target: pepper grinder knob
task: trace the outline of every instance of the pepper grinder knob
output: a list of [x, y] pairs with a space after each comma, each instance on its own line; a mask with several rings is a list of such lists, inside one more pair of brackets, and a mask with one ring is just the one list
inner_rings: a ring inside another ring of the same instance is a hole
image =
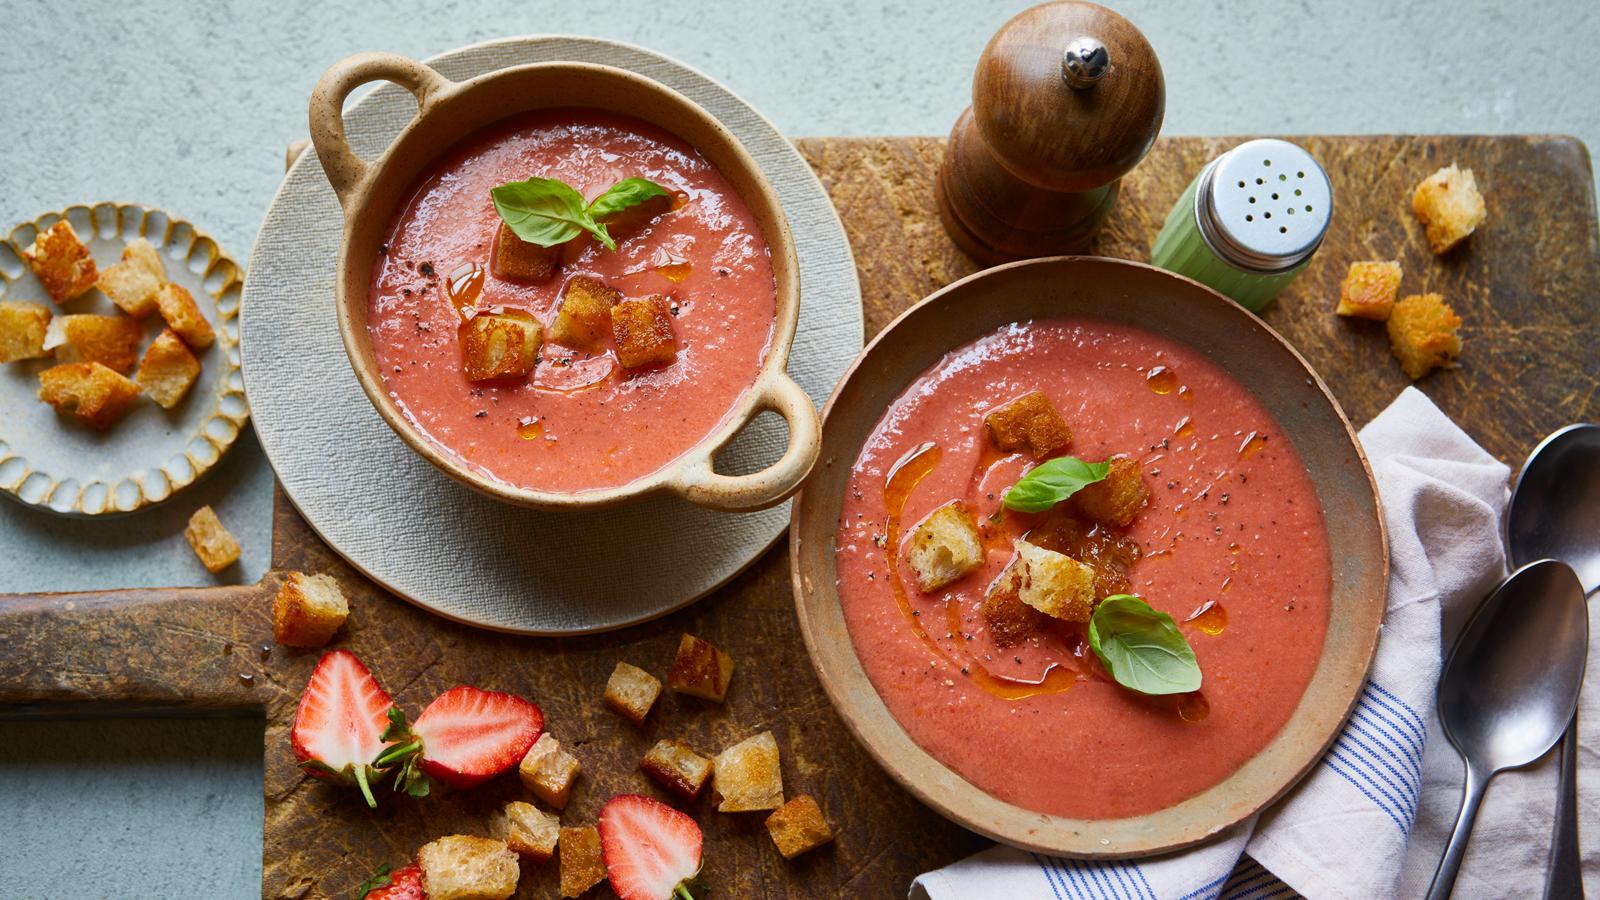
[[1135, 26], [1109, 9], [1079, 0], [1062, 0], [1029, 8], [1005, 24], [989, 42], [978, 62], [973, 81], [972, 102], [953, 127], [937, 184], [939, 205], [946, 229], [962, 250], [987, 263], [1087, 250], [1115, 201], [1120, 179], [1145, 156], [1157, 136], [1164, 114], [1164, 79], [1154, 51]]

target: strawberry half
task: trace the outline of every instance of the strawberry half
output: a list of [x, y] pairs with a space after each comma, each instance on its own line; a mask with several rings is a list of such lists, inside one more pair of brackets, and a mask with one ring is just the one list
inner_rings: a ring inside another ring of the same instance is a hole
[[378, 759], [379, 766], [403, 764], [395, 786], [415, 796], [426, 796], [429, 777], [459, 789], [472, 787], [518, 765], [542, 732], [543, 717], [538, 705], [511, 694], [461, 686], [445, 692], [428, 705], [408, 729], [404, 715], [395, 709], [389, 713], [390, 725], [383, 739], [400, 742]]
[[335, 650], [324, 655], [315, 666], [299, 702], [291, 732], [292, 747], [301, 767], [314, 776], [357, 785], [370, 806], [376, 806], [368, 783], [383, 777], [376, 761], [386, 748], [383, 733], [393, 702], [362, 662], [348, 650]]
[[423, 884], [422, 870], [418, 864], [414, 862], [391, 873], [387, 865], [380, 867], [377, 872], [357, 889], [356, 900], [427, 900]]
[[624, 793], [609, 800], [600, 813], [598, 825], [604, 860], [611, 886], [621, 900], [668, 900], [674, 896], [694, 900], [689, 891], [690, 883], [701, 867], [703, 835], [697, 823], [687, 815], [652, 798]]

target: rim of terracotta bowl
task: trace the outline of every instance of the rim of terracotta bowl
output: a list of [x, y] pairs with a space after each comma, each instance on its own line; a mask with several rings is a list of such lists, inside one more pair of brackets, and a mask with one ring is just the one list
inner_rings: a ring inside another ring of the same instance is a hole
[[[342, 206], [345, 221], [336, 284], [338, 325], [353, 369], [363, 390], [388, 425], [417, 453], [455, 480], [491, 497], [522, 506], [551, 510], [603, 507], [665, 490], [707, 508], [732, 511], [764, 509], [789, 499], [817, 459], [820, 423], [814, 404], [785, 370], [798, 319], [801, 288], [793, 240], [779, 197], [744, 147], [714, 116], [678, 92], [644, 76], [610, 66], [572, 62], [548, 62], [509, 67], [456, 83], [426, 64], [392, 53], [361, 53], [336, 63], [320, 78], [310, 101], [311, 143]], [[636, 118], [663, 129], [694, 146], [732, 184], [758, 222], [770, 252], [776, 288], [776, 314], [766, 354], [745, 393], [704, 438], [662, 468], [618, 486], [569, 492], [522, 488], [480, 472], [422, 433], [403, 413], [384, 385], [366, 328], [371, 267], [394, 214], [424, 171], [462, 138], [503, 119], [531, 111], [568, 107], [599, 109]], [[363, 161], [346, 142], [341, 109], [355, 88], [373, 81], [391, 81], [413, 94], [418, 106], [415, 116], [374, 161]], [[713, 467], [716, 454], [758, 414], [776, 412], [788, 422], [789, 440], [781, 458], [761, 471], [739, 475], [718, 474]]]
[[[1299, 353], [1254, 315], [1199, 283], [1142, 263], [1095, 257], [1057, 257], [1012, 263], [976, 273], [935, 292], [902, 314], [868, 344], [836, 388], [824, 410], [822, 462], [794, 503], [790, 528], [791, 576], [800, 626], [811, 661], [832, 704], [863, 746], [899, 783], [937, 812], [977, 833], [1025, 850], [1079, 858], [1134, 858], [1171, 851], [1209, 840], [1277, 800], [1317, 763], [1337, 735], [1361, 693], [1375, 650], [1387, 592], [1388, 545], [1375, 482], [1353, 429], [1325, 385]], [[862, 668], [839, 603], [834, 541], [845, 485], [862, 445], [893, 398], [947, 352], [1008, 323], [1047, 317], [1079, 317], [1127, 323], [1203, 351], [1271, 411], [1305, 463], [1323, 508], [1333, 570], [1328, 632], [1315, 671], [1299, 704], [1277, 736], [1228, 778], [1186, 800], [1146, 815], [1114, 819], [1078, 819], [1042, 813], [1000, 800], [973, 785], [917, 745], [893, 717]]]

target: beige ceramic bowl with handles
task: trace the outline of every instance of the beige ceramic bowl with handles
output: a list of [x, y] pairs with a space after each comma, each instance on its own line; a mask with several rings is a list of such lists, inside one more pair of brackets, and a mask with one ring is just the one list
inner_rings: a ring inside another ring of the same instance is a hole
[[[457, 84], [425, 64], [395, 54], [363, 53], [334, 64], [318, 82], [310, 101], [310, 131], [314, 148], [344, 211], [345, 222], [336, 283], [337, 318], [345, 347], [362, 388], [387, 423], [416, 452], [457, 481], [506, 502], [544, 509], [601, 507], [665, 489], [707, 508], [734, 511], [766, 508], [783, 501], [796, 490], [816, 460], [819, 446], [819, 418], [811, 400], [785, 370], [799, 311], [799, 275], [792, 237], [779, 198], [746, 150], [713, 116], [679, 93], [640, 75], [607, 66], [576, 63], [543, 63], [507, 68]], [[776, 320], [766, 355], [750, 387], [720, 424], [698, 444], [660, 470], [618, 487], [572, 492], [541, 491], [517, 487], [476, 472], [425, 436], [403, 414], [382, 381], [367, 328], [369, 285], [375, 259], [399, 205], [406, 200], [420, 175], [462, 138], [508, 116], [553, 107], [585, 107], [626, 115], [654, 124], [686, 140], [726, 177], [753, 213], [770, 250], [776, 290]], [[346, 98], [358, 86], [383, 79], [411, 91], [418, 104], [417, 114], [375, 162], [358, 158], [346, 140], [341, 112]], [[790, 441], [781, 459], [762, 471], [733, 477], [713, 471], [715, 454], [760, 412], [777, 411], [787, 422]]]

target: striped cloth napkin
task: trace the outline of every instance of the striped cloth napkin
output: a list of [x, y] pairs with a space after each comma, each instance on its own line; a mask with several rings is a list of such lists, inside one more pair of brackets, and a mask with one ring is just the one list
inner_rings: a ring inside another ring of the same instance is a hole
[[[1301, 894], [1313, 898], [1375, 898], [1422, 895], [1432, 875], [1460, 800], [1461, 762], [1439, 732], [1434, 702], [1443, 644], [1505, 573], [1500, 526], [1510, 470], [1479, 447], [1420, 392], [1409, 387], [1359, 434], [1377, 479], [1391, 542], [1391, 570], [1387, 611], [1375, 662], [1351, 719], [1323, 759], [1282, 802], [1198, 848], [1162, 857], [1126, 862], [1094, 862], [1060, 859], [999, 846], [918, 878], [910, 889], [914, 900], [1048, 899], [1053, 900], [1264, 900]], [[1491, 786], [1472, 846], [1482, 852], [1483, 834], [1499, 832], [1516, 850], [1491, 845], [1484, 855], [1499, 858], [1475, 867], [1471, 851], [1457, 886], [1456, 897], [1520, 896], [1539, 892], [1555, 795], [1552, 758], [1537, 771], [1504, 774]], [[1586, 790], [1582, 805], [1596, 808]]]

